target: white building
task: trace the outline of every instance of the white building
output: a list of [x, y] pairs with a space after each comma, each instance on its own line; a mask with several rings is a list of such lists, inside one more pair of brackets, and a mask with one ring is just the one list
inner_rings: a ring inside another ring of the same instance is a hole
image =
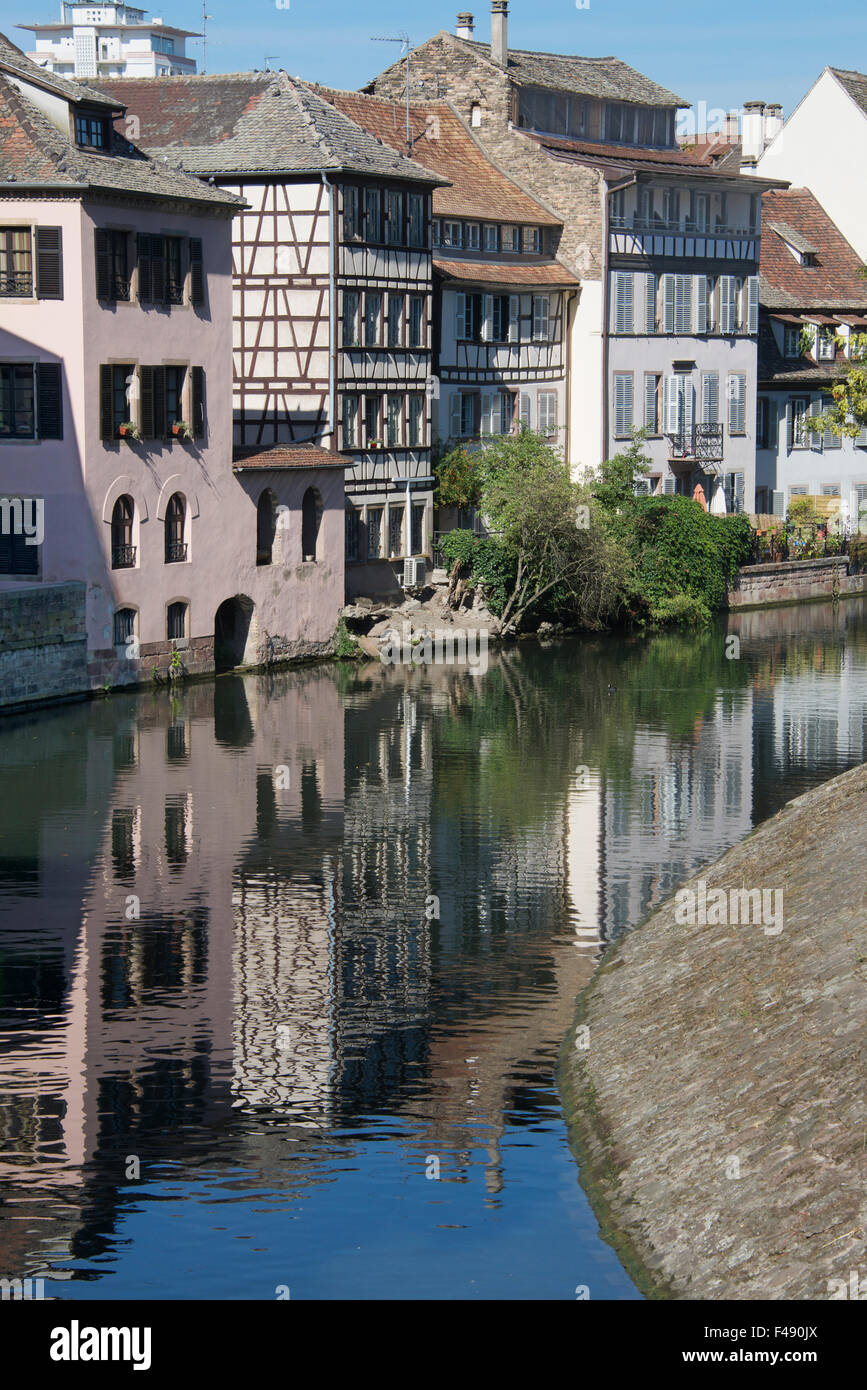
[[123, 4], [90, 4], [72, 0], [62, 0], [60, 21], [44, 24], [23, 24], [18, 26], [35, 34], [35, 46], [27, 54], [36, 63], [55, 73], [70, 77], [93, 78], [192, 75], [196, 73], [196, 61], [184, 53], [186, 40], [200, 35], [164, 23], [161, 18], [146, 19], [146, 11]]

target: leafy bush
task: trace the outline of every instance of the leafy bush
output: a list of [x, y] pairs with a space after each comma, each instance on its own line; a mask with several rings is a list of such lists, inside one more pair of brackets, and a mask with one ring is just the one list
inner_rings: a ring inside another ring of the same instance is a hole
[[436, 491], [435, 501], [438, 506], [465, 509], [478, 505], [481, 494], [481, 458], [479, 452], [472, 452], [461, 444], [457, 444], [435, 461]]
[[352, 660], [357, 659], [361, 654], [361, 649], [348, 630], [345, 619], [341, 616], [338, 620], [336, 632], [335, 654], [339, 659]]

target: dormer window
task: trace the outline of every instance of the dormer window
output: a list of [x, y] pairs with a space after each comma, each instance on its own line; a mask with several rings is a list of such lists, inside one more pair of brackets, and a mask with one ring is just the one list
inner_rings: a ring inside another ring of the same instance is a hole
[[87, 149], [104, 150], [108, 148], [109, 139], [108, 130], [109, 123], [106, 117], [95, 113], [82, 112], [75, 115], [75, 141], [80, 148]]
[[804, 251], [800, 253], [800, 264], [803, 266], [814, 266], [817, 264], [816, 253], [812, 251]]

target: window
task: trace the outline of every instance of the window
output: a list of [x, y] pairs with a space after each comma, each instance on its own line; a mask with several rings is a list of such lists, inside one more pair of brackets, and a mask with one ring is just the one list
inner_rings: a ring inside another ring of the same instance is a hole
[[305, 562], [317, 561], [317, 547], [323, 509], [321, 497], [317, 489], [307, 488], [302, 501], [302, 555]]
[[742, 513], [744, 509], [744, 472], [726, 472], [724, 486], [727, 510], [731, 513]]
[[441, 245], [441, 223], [439, 219], [433, 219], [431, 224], [432, 230], [432, 245], [435, 247]]
[[802, 331], [800, 327], [786, 325], [784, 331], [784, 357], [791, 360], [798, 359], [802, 356], [801, 335]]
[[131, 414], [129, 397], [135, 371], [133, 364], [123, 365], [104, 365], [100, 367], [100, 437], [104, 440], [113, 440], [120, 437], [120, 425], [130, 422]]
[[[144, 439], [164, 439], [173, 437], [173, 427], [184, 421], [183, 403], [187, 369], [183, 366], [143, 366], [139, 368], [140, 382], [140, 416], [141, 434]], [[194, 419], [194, 434], [196, 429]]]
[[690, 375], [686, 373], [676, 373], [663, 378], [663, 425], [665, 434], [674, 437], [681, 450], [685, 450], [692, 440], [694, 413], [694, 386]]
[[391, 506], [389, 510], [389, 533], [388, 537], [389, 551], [389, 558], [399, 557], [402, 552], [402, 546], [404, 511], [404, 506]]
[[276, 533], [277, 514], [276, 505], [276, 495], [267, 487], [261, 494], [257, 504], [256, 566], [272, 565], [273, 560], [273, 546]]
[[396, 348], [401, 347], [403, 307], [404, 298], [402, 294], [389, 293], [387, 301], [387, 343], [390, 348]]
[[550, 336], [550, 298], [546, 295], [533, 296], [533, 341], [547, 341]]
[[663, 197], [663, 221], [671, 229], [680, 229], [680, 192], [676, 189], [669, 188], [664, 190]]
[[407, 431], [407, 445], [412, 446], [421, 446], [424, 442], [424, 396], [417, 394], [409, 395], [408, 402]]
[[182, 366], [165, 366], [166, 432], [167, 437], [172, 433], [172, 427], [183, 420], [183, 393], [186, 374], [186, 368]]
[[375, 188], [365, 188], [364, 196], [365, 240], [374, 243], [381, 241], [381, 197], [380, 190]]
[[357, 292], [345, 291], [343, 295], [343, 316], [342, 343], [344, 347], [354, 347], [359, 345], [358, 317], [360, 297]]
[[482, 398], [480, 425], [480, 435], [504, 435], [510, 432], [512, 423], [514, 406], [514, 398], [509, 392], [499, 391], [489, 394], [485, 393]]
[[649, 436], [654, 437], [659, 436], [661, 432], [660, 411], [660, 390], [662, 378], [661, 374], [653, 373], [646, 373], [644, 379], [644, 426]]
[[517, 335], [517, 296], [501, 295], [481, 295], [482, 309], [481, 339], [487, 342], [504, 342], [513, 340]]
[[739, 292], [739, 284], [736, 278], [732, 276], [720, 276], [719, 281], [719, 331], [726, 336], [736, 333], [739, 327], [738, 314]]
[[378, 292], [368, 292], [365, 296], [364, 325], [364, 340], [365, 346], [379, 346], [381, 339], [382, 294]]
[[113, 619], [113, 645], [118, 646], [126, 646], [130, 639], [134, 638], [136, 610], [129, 608], [122, 608], [115, 611]]
[[553, 391], [540, 391], [538, 397], [538, 406], [539, 418], [538, 429], [540, 434], [550, 436], [555, 434], [557, 430], [557, 394]]
[[183, 304], [182, 252], [181, 238], [161, 235], [139, 234], [137, 238], [138, 272], [138, 297], [140, 302], [161, 305]]
[[385, 196], [385, 240], [387, 244], [396, 245], [403, 244], [404, 237], [403, 220], [403, 195], [400, 191], [389, 190]]
[[411, 295], [409, 299], [408, 344], [409, 348], [422, 348], [424, 344], [423, 323], [424, 301], [423, 296]]
[[349, 507], [345, 512], [345, 556], [347, 560], [354, 561], [358, 559], [359, 547], [359, 524], [360, 512], [355, 508]]
[[187, 634], [186, 629], [188, 605], [182, 601], [176, 601], [167, 606], [167, 640], [180, 640], [185, 638]]
[[96, 293], [98, 299], [105, 302], [130, 301], [130, 270], [128, 262], [128, 233], [121, 230], [95, 228], [95, 241]]
[[841, 495], [841, 490], [839, 484], [822, 484], [820, 495], [823, 497], [830, 497], [839, 498]]
[[30, 363], [14, 364], [0, 364], [0, 438], [36, 438], [35, 391], [35, 378], [34, 365]]
[[412, 555], [419, 555], [423, 553], [423, 536], [425, 508], [424, 504], [412, 504], [410, 521], [411, 531], [410, 551]]
[[803, 448], [809, 445], [808, 433], [806, 429], [806, 422], [810, 409], [810, 402], [808, 397], [793, 397], [790, 403], [790, 435], [789, 448]]
[[519, 406], [520, 416], [520, 425], [522, 429], [532, 429], [532, 401], [531, 396], [527, 391], [520, 394]]
[[614, 332], [619, 333], [634, 333], [634, 276], [633, 272], [615, 271], [614, 276]]
[[746, 404], [746, 373], [731, 373], [728, 378], [728, 421], [730, 434], [745, 434]]
[[499, 229], [497, 225], [491, 224], [485, 224], [483, 230], [483, 249], [487, 252], [492, 252], [496, 253], [499, 249]]
[[446, 247], [457, 248], [461, 248], [463, 243], [463, 230], [461, 222], [449, 221], [444, 221], [442, 225], [442, 245]]
[[123, 494], [114, 504], [111, 522], [111, 569], [129, 568], [135, 566], [136, 548], [132, 543], [133, 537], [134, 505], [131, 497]]
[[629, 437], [633, 422], [633, 378], [632, 373], [614, 373], [614, 431], [615, 437]]
[[0, 295], [4, 296], [30, 298], [33, 293], [33, 280], [31, 228], [0, 227]]
[[469, 223], [466, 227], [466, 248], [472, 250], [478, 250], [480, 246], [480, 228], [478, 223]]
[[83, 112], [75, 115], [75, 141], [80, 148], [102, 150], [107, 148], [109, 143], [108, 126], [108, 121], [106, 117], [93, 113]]
[[388, 394], [387, 399], [386, 428], [386, 442], [389, 448], [399, 447], [401, 441], [401, 434], [403, 399], [400, 394]]
[[356, 239], [360, 236], [360, 207], [359, 188], [352, 186], [345, 186], [343, 192], [343, 224], [344, 240], [349, 241]]
[[0, 575], [23, 576], [38, 576], [40, 568], [39, 561], [40, 544], [36, 543], [38, 536], [35, 527], [37, 500], [29, 498], [4, 498], [0, 504], [2, 511], [2, 524], [0, 528]]
[[342, 448], [353, 448], [357, 446], [358, 432], [358, 408], [359, 404], [357, 395], [343, 395]]
[[367, 549], [368, 559], [381, 557], [382, 543], [382, 529], [383, 507], [368, 508], [367, 517]]
[[525, 227], [523, 235], [523, 247], [525, 254], [540, 254], [541, 250], [541, 230], [537, 227]]
[[456, 392], [451, 396], [450, 411], [450, 438], [466, 438], [474, 436], [476, 432], [476, 402], [480, 399], [476, 393], [464, 392]]
[[835, 330], [831, 327], [823, 326], [819, 328], [817, 340], [817, 352], [818, 360], [834, 360], [836, 352], [836, 341]]
[[701, 419], [703, 424], [709, 425], [719, 423], [719, 374], [715, 372], [702, 372], [701, 377]]
[[645, 277], [644, 329], [645, 333], [655, 334], [658, 329], [657, 312], [658, 306], [658, 282], [657, 275], [653, 272], [648, 272]]
[[456, 311], [455, 329], [457, 341], [467, 341], [476, 342], [481, 341], [482, 317], [482, 296], [478, 294], [465, 294], [460, 292], [455, 295]]
[[501, 240], [503, 252], [519, 254], [521, 247], [521, 229], [515, 225], [501, 228]]
[[175, 563], [187, 561], [187, 545], [184, 539], [185, 521], [185, 501], [182, 494], [176, 493], [170, 497], [165, 516], [165, 563]]
[[690, 221], [692, 230], [699, 233], [706, 233], [710, 224], [710, 205], [709, 194], [691, 193], [691, 214]]
[[636, 221], [640, 227], [647, 228], [653, 226], [653, 211], [654, 195], [652, 187], [640, 186], [637, 195], [637, 206]]
[[381, 401], [379, 395], [367, 395], [364, 399], [364, 446], [369, 448], [381, 444], [380, 431], [380, 417]]
[[610, 203], [610, 216], [611, 226], [616, 228], [625, 226], [626, 222], [625, 199], [625, 189], [618, 189], [612, 193]]
[[757, 449], [765, 449], [770, 447], [769, 398], [760, 396], [757, 399], [756, 444]]
[[422, 247], [424, 240], [424, 210], [423, 195], [411, 192], [408, 196], [408, 242], [411, 247]]
[[683, 335], [690, 334], [692, 330], [692, 275], [674, 275], [674, 333]]

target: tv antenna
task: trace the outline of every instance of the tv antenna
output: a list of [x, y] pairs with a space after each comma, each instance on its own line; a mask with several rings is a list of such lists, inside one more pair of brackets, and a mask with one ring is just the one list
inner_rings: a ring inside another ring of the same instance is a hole
[[381, 42], [398, 43], [402, 45], [402, 52], [401, 56], [405, 56], [406, 62], [406, 143], [407, 155], [411, 154], [412, 147], [410, 117], [410, 43], [409, 36], [405, 31], [398, 36], [373, 36], [371, 41]]
[[206, 29], [207, 21], [212, 20], [215, 18], [206, 12], [206, 0], [203, 0], [202, 9], [202, 74], [204, 75], [206, 71], [206, 48], [207, 42]]
[[271, 71], [270, 67], [270, 63], [272, 60], [276, 61], [281, 55], [264, 55], [265, 57], [266, 71]]

